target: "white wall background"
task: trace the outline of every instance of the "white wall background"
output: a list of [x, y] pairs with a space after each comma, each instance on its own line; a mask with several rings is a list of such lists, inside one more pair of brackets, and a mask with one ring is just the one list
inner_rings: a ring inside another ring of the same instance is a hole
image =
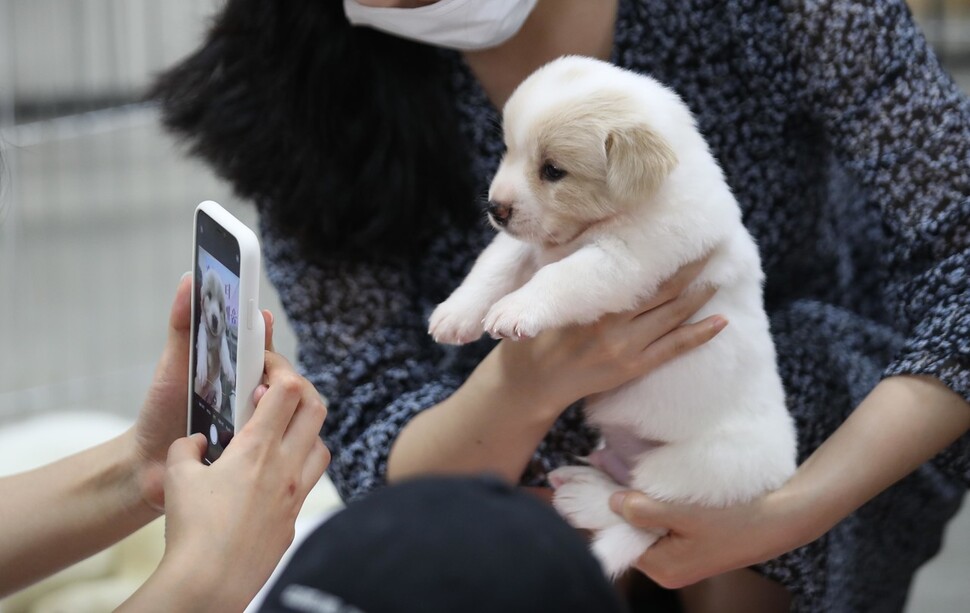
[[13, 66], [2, 85], [13, 89], [17, 103], [26, 103], [83, 98], [128, 97], [137, 95], [147, 83], [150, 75], [162, 67], [171, 63], [194, 45], [206, 23], [205, 18], [221, 0], [1, 0], [0, 8], [0, 43]]

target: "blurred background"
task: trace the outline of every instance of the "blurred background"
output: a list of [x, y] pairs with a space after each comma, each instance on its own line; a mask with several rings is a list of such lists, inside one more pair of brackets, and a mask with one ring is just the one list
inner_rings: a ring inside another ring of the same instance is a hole
[[[89, 435], [97, 438], [124, 428], [137, 412], [165, 338], [165, 323], [178, 278], [191, 267], [191, 223], [194, 206], [205, 199], [219, 201], [251, 226], [256, 224], [253, 208], [238, 200], [203, 164], [186, 159], [177, 143], [161, 131], [153, 107], [140, 101], [145, 87], [157, 72], [195, 48], [220, 0], [0, 0], [0, 146], [5, 166], [0, 170], [0, 475], [74, 451], [84, 425], [72, 426], [73, 437], [57, 438], [68, 416], [91, 414], [103, 419]], [[966, 509], [949, 529], [943, 553], [919, 574], [909, 611], [966, 611], [970, 585], [965, 581], [970, 567], [970, 513]], [[964, 89], [970, 90], [970, 0], [910, 0], [911, 7], [941, 59]], [[260, 303], [277, 315], [276, 348], [293, 360], [295, 343], [273, 289], [263, 278]], [[37, 598], [0, 603], [0, 610], [82, 610], [79, 602], [65, 609], [50, 608]], [[118, 560], [88, 574], [117, 572]]]

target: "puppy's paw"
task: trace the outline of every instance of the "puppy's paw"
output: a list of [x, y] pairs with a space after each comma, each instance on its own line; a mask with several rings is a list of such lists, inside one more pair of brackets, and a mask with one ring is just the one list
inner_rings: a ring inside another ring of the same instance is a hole
[[549, 479], [555, 488], [553, 504], [559, 513], [572, 525], [578, 528], [599, 530], [621, 523], [622, 519], [609, 509], [609, 499], [611, 494], [623, 488], [595, 468], [571, 466], [560, 468], [550, 473]]
[[561, 487], [574, 480], [589, 480], [599, 478], [601, 474], [595, 467], [587, 466], [562, 466], [548, 473], [547, 477], [553, 488], [558, 490]]
[[553, 327], [551, 319], [541, 300], [535, 300], [528, 295], [520, 291], [508, 295], [496, 303], [488, 312], [483, 320], [484, 330], [494, 338], [507, 338], [511, 339], [530, 338], [534, 337], [544, 330]]
[[437, 343], [456, 345], [461, 345], [478, 340], [483, 335], [482, 316], [483, 310], [460, 300], [449, 299], [439, 305], [432, 314], [429, 320], [429, 333]]

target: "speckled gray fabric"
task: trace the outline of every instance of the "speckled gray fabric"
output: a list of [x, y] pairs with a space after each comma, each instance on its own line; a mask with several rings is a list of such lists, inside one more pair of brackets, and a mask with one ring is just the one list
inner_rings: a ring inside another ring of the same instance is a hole
[[[930, 374], [970, 400], [970, 103], [940, 67], [901, 1], [620, 0], [613, 62], [650, 74], [674, 88], [692, 108], [742, 205], [745, 222], [759, 243], [767, 276], [765, 296], [790, 405], [798, 425], [801, 460], [819, 445], [883, 376], [909, 373]], [[303, 371], [331, 401], [325, 436], [334, 453], [330, 474], [343, 497], [352, 498], [384, 484], [387, 453], [398, 432], [416, 413], [450, 396], [492, 346], [489, 340], [459, 350], [434, 345], [425, 334], [431, 309], [455, 288], [492, 234], [485, 224], [470, 231], [446, 230], [420, 257], [363, 262], [333, 260], [311, 264], [300, 257], [296, 245], [262, 216], [267, 267], [300, 340], [299, 357]], [[914, 570], [937, 551], [943, 526], [956, 510], [970, 478], [970, 436], [965, 436], [940, 456], [863, 507], [818, 541], [759, 568], [793, 592], [797, 611], [900, 611]], [[456, 104], [483, 191], [502, 152], [498, 115], [459, 58], [450, 55]], [[565, 414], [536, 453], [523, 482], [542, 484], [547, 470], [589, 450], [594, 438], [575, 406]]]

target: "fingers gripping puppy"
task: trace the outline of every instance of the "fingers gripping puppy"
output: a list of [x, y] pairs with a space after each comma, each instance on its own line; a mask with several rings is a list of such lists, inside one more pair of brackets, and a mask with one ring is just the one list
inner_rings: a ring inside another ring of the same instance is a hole
[[554, 504], [574, 525], [595, 531], [594, 551], [613, 576], [628, 568], [658, 536], [631, 528], [608, 509], [609, 494], [630, 485], [656, 498], [721, 506], [745, 500], [780, 486], [795, 470], [795, 436], [775, 362], [775, 352], [762, 302], [763, 275], [758, 250], [742, 223], [740, 209], [688, 108], [676, 94], [653, 79], [590, 58], [564, 57], [539, 69], [519, 86], [504, 107], [504, 134], [507, 150], [490, 188], [488, 216], [500, 233], [483, 252], [464, 281], [431, 315], [430, 332], [438, 342], [459, 344], [476, 340], [484, 332], [499, 338], [531, 337], [546, 329], [593, 321], [608, 313], [628, 310], [641, 303], [682, 266], [708, 255], [708, 263], [693, 285], [714, 285], [718, 292], [690, 321], [722, 313], [731, 324], [713, 340], [640, 379], [586, 400], [586, 418], [601, 431], [602, 445], [590, 459], [592, 465], [559, 468], [549, 476], [557, 490]]

